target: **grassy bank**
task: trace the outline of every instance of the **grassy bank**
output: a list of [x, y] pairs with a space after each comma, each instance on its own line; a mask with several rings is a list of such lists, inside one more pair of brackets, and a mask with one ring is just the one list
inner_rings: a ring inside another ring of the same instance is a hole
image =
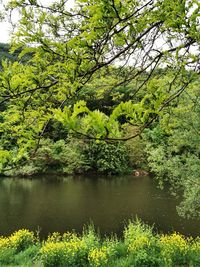
[[127, 267], [131, 266], [150, 267], [159, 266], [163, 267], [178, 266], [186, 266], [195, 267], [200, 266], [200, 238], [188, 238], [176, 233], [168, 235], [160, 235], [153, 233], [151, 228], [138, 221], [136, 222], [129, 222], [125, 228], [123, 238], [119, 240], [115, 237], [101, 239], [95, 232], [93, 227], [89, 227], [80, 235], [68, 232], [62, 235], [58, 233], [54, 233], [48, 237], [45, 241], [40, 241], [38, 237], [34, 233], [27, 230], [20, 230], [7, 237], [0, 237], [0, 266], [37, 266], [55, 267], [64, 266], [88, 266]]

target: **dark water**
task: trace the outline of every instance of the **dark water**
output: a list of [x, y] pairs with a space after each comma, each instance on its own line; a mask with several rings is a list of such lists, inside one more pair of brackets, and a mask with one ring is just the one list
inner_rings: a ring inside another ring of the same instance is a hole
[[81, 231], [84, 225], [91, 221], [100, 229], [101, 234], [115, 232], [121, 235], [124, 224], [124, 221], [132, 217], [135, 218], [136, 215], [144, 221], [155, 226], [155, 229], [164, 232], [177, 231], [187, 235], [200, 235], [200, 221], [194, 220], [184, 220], [177, 216], [175, 205], [176, 207], [177, 201], [166, 191], [162, 191], [157, 188], [155, 183], [150, 177], [140, 177], [127, 176], [119, 178], [104, 178], [102, 177], [97, 179], [80, 177], [79, 178], [45, 177], [37, 179], [26, 179], [12, 178], [0, 179], [0, 235], [7, 235], [18, 229], [25, 228], [36, 230], [39, 228], [42, 236], [46, 236], [48, 233], [56, 231], [62, 232], [74, 229], [77, 231]]

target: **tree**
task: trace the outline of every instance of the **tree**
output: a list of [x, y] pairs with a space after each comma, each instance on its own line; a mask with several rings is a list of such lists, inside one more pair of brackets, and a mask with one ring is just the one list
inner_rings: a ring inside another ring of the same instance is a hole
[[197, 81], [191, 84], [188, 88], [187, 92], [184, 92], [180, 99], [178, 99], [178, 104], [172, 106], [169, 113], [164, 114], [154, 128], [147, 130], [145, 135], [148, 141], [146, 149], [148, 156], [148, 160], [150, 168], [156, 175], [162, 187], [166, 181], [170, 183], [172, 192], [176, 194], [176, 193], [181, 191], [183, 193], [183, 197], [179, 206], [178, 211], [181, 216], [190, 217], [200, 217], [200, 184], [199, 180], [200, 174], [200, 134], [199, 130], [200, 126], [200, 122], [199, 118], [200, 114], [200, 109], [199, 78]]
[[[124, 0], [77, 0], [74, 7], [69, 10], [66, 0], [55, 1], [51, 5], [45, 6], [38, 1], [20, 0], [11, 0], [5, 8], [11, 13], [16, 9], [20, 18], [13, 36], [12, 51], [22, 49], [17, 62], [12, 63], [8, 61], [2, 62], [3, 70], [0, 75], [0, 103], [5, 105], [1, 115], [0, 131], [3, 138], [0, 153], [5, 161], [14, 154], [16, 161], [27, 157], [27, 150], [36, 149], [48, 124], [52, 119], [60, 121], [65, 127], [80, 136], [88, 138], [112, 140], [127, 140], [135, 136], [122, 136], [120, 129], [125, 122], [140, 127], [137, 135], [152, 123], [174, 99], [178, 97], [195, 77], [199, 67], [199, 43], [200, 39], [199, 26], [199, 15], [200, 3], [195, 0], [162, 0], [156, 1], [150, 0], [136, 1]], [[109, 114], [105, 114], [102, 110], [90, 110], [85, 101], [76, 97], [87, 84], [95, 84], [95, 80], [105, 77], [114, 69], [112, 80], [106, 89], [111, 91], [115, 88], [134, 81], [134, 85], [129, 99], [110, 109]], [[165, 68], [165, 71], [170, 73], [170, 79], [162, 86], [157, 86], [157, 80], [153, 75], [158, 68]], [[10, 154], [8, 140], [12, 140], [16, 145], [15, 151]], [[27, 62], [22, 61], [26, 54], [31, 55]], [[137, 97], [142, 89], [145, 93], [141, 99]], [[194, 71], [187, 72], [188, 68]], [[123, 116], [125, 120], [119, 120]]]

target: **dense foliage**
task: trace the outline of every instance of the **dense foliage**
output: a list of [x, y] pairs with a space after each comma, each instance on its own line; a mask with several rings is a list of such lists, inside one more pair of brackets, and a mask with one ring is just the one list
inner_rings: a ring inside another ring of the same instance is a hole
[[183, 191], [184, 198], [178, 210], [180, 215], [196, 217], [200, 215], [200, 155], [200, 132], [199, 134], [200, 122], [199, 118], [200, 114], [200, 95], [198, 86], [199, 82], [198, 81], [191, 85], [187, 92], [178, 99], [178, 106], [177, 103], [170, 109], [170, 114], [166, 114], [161, 117], [160, 120], [152, 130], [148, 130], [145, 136], [148, 140], [146, 148], [150, 168], [157, 176], [162, 186], [165, 180], [171, 183], [170, 184], [174, 193], [179, 189]]
[[[180, 213], [198, 215], [200, 205], [199, 196], [199, 95], [198, 91], [200, 27], [200, 3], [196, 0], [157, 0], [131, 0], [77, 0], [70, 9], [66, 0], [58, 0], [48, 5], [36, 0], [10, 0], [4, 8], [12, 20], [12, 12], [16, 12], [20, 20], [16, 23], [10, 50], [18, 57], [13, 61], [8, 58], [1, 62], [2, 69], [0, 75], [0, 173], [5, 174], [19, 173], [30, 174], [52, 170], [63, 173], [73, 173], [91, 170], [107, 173], [121, 173], [130, 168], [144, 166], [148, 159], [150, 168], [163, 181], [169, 181], [173, 189], [183, 190], [184, 199]], [[137, 142], [128, 141], [132, 148], [127, 150], [119, 141], [128, 140], [137, 137]], [[146, 128], [151, 129], [142, 135]], [[8, 47], [2, 46], [2, 52]], [[147, 150], [148, 157], [142, 150]], [[85, 141], [76, 141], [81, 138]], [[191, 97], [186, 97], [188, 93]]]
[[48, 173], [67, 174], [78, 174], [88, 172], [100, 173], [112, 175], [127, 173], [131, 170], [130, 160], [124, 143], [111, 143], [90, 141], [88, 142], [82, 140], [78, 140], [73, 138], [69, 138], [66, 140], [61, 139], [57, 141], [47, 138], [41, 140], [37, 150], [32, 156], [32, 151], [29, 151], [29, 155], [27, 155], [27, 159], [23, 159], [15, 164], [14, 159], [10, 158], [7, 162], [1, 161], [2, 174], [11, 176], [12, 175], [19, 175], [28, 176], [36, 174]]
[[10, 59], [8, 60], [16, 61], [17, 59], [17, 55], [12, 55], [14, 54], [9, 53], [10, 48], [9, 44], [0, 43], [0, 62], [4, 61], [2, 60]]
[[[6, 7], [8, 12], [16, 11], [19, 15], [19, 21], [16, 26], [13, 38], [12, 51], [22, 49], [18, 61], [12, 63], [4, 61], [0, 81], [1, 88], [0, 103], [6, 105], [2, 118], [1, 129], [10, 131], [12, 139], [17, 139], [18, 152], [18, 158], [23, 157], [27, 150], [36, 146], [38, 142], [38, 138], [43, 132], [49, 120], [53, 118], [80, 135], [85, 135], [89, 138], [123, 139], [119, 130], [124, 121], [119, 119], [124, 115], [127, 121], [139, 125], [141, 129], [148, 126], [151, 121], [176, 97], [184, 91], [193, 78], [193, 72], [188, 75], [186, 67], [197, 71], [199, 62], [198, 48], [200, 39], [199, 32], [199, 4], [197, 0], [183, 1], [177, 0], [172, 2], [168, 0], [156, 1], [132, 1], [126, 0], [110, 1], [77, 0], [70, 11], [66, 1], [55, 1], [48, 6], [41, 4], [37, 1], [21, 0], [23, 1], [11, 0]], [[109, 114], [103, 109], [89, 109], [86, 102], [82, 98], [77, 97], [84, 87], [92, 84], [95, 92], [106, 87], [107, 92], [111, 92], [114, 88], [127, 84], [134, 81], [129, 98], [109, 108]], [[171, 73], [170, 79], [164, 88], [157, 86], [157, 80], [152, 76], [159, 67], [165, 67], [167, 72]], [[25, 65], [20, 59], [28, 54], [32, 55]], [[102, 80], [115, 68], [108, 83]], [[137, 97], [142, 88], [145, 92], [142, 98]], [[5, 159], [7, 152], [3, 147], [1, 153]], [[130, 135], [123, 138], [130, 139]], [[97, 86], [93, 85], [99, 80]]]
[[92, 226], [85, 230], [81, 236], [73, 232], [68, 232], [63, 234], [55, 233], [51, 234], [46, 240], [42, 242], [31, 232], [27, 230], [20, 230], [9, 237], [0, 237], [0, 262], [1, 266], [41, 266], [51, 267], [72, 266], [115, 267], [127, 267], [131, 266], [152, 267], [160, 267], [189, 266], [197, 267], [200, 263], [200, 242], [199, 238], [188, 238], [176, 233], [165, 235], [154, 234], [151, 228], [138, 221], [136, 222], [129, 222], [124, 231], [123, 239], [118, 239], [115, 237], [101, 239], [95, 232]]

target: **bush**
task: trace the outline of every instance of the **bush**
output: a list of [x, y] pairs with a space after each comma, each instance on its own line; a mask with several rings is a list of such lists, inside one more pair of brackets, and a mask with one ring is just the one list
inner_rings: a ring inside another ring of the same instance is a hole
[[14, 248], [10, 246], [10, 242], [9, 238], [5, 237], [0, 237], [0, 264], [9, 264], [12, 260], [13, 257], [15, 253], [15, 249]]
[[87, 232], [85, 231], [82, 237], [78, 237], [75, 233], [66, 233], [62, 235], [55, 233], [48, 237], [47, 241], [43, 243], [40, 251], [41, 257], [43, 263], [45, 267], [62, 266], [86, 266], [89, 260], [88, 256], [90, 252], [94, 250], [99, 245], [99, 241], [93, 230], [90, 228]]
[[135, 223], [131, 222], [130, 221], [128, 225], [125, 229], [124, 234], [124, 241], [125, 243], [128, 247], [128, 253], [132, 254], [134, 256], [133, 259], [132, 266], [157, 267], [158, 265], [159, 267], [162, 260], [159, 256], [160, 252], [159, 246], [158, 246], [156, 237], [154, 236], [152, 232], [152, 228], [149, 227], [141, 222], [137, 220]]
[[[125, 142], [125, 147], [130, 160], [130, 165], [132, 169], [138, 169], [148, 170], [147, 157], [147, 153], [145, 152], [146, 142], [144, 138], [141, 135], [129, 140]], [[133, 136], [138, 133], [139, 130], [138, 127], [132, 127], [134, 126], [130, 127], [126, 127], [126, 135], [129, 136]]]
[[175, 233], [174, 233], [170, 235], [162, 235], [160, 238], [160, 240], [161, 254], [163, 258], [166, 265], [167, 266], [173, 266], [177, 264], [182, 265], [186, 264], [188, 261], [188, 257], [187, 259], [189, 248], [188, 243], [186, 237], [185, 239], [182, 235]]
[[12, 169], [6, 172], [7, 175], [21, 175], [28, 176], [40, 173], [46, 173], [50, 172], [62, 174], [78, 174], [83, 173], [90, 170], [100, 173], [109, 174], [120, 174], [129, 172], [130, 168], [130, 164], [128, 153], [124, 143], [116, 142], [118, 143], [111, 143], [91, 141], [88, 142], [71, 138], [70, 137], [67, 141], [63, 140], [54, 141], [50, 139], [42, 139], [39, 147], [33, 158], [30, 151], [29, 159], [23, 164], [18, 163], [19, 165], [17, 169]]
[[69, 242], [55, 242], [57, 243], [50, 242], [46, 242], [42, 247], [40, 251], [42, 261], [46, 267], [61, 266], [65, 266], [66, 264], [69, 266], [74, 266], [76, 263], [78, 256], [78, 252], [81, 248], [81, 243], [79, 242], [73, 242], [75, 243]]
[[35, 157], [30, 156], [30, 158], [25, 164], [19, 165], [18, 168], [6, 173], [6, 174], [11, 175], [22, 175], [26, 176], [35, 174], [40, 173], [54, 172], [62, 174], [67, 174], [82, 173], [88, 169], [88, 164], [86, 159], [82, 151], [84, 145], [83, 141], [68, 139], [68, 141], [60, 140], [55, 142], [50, 139], [42, 139], [39, 147], [37, 151], [34, 156]]
[[113, 143], [107, 143], [103, 141], [99, 142], [98, 142], [93, 141], [89, 142], [84, 152], [85, 156], [88, 160], [90, 168], [91, 169], [99, 173], [110, 174], [108, 175], [115, 174], [113, 175], [119, 174], [126, 173], [130, 171], [130, 163], [128, 154], [125, 147], [124, 143], [119, 142]]
[[34, 236], [33, 232], [23, 229], [14, 233], [9, 237], [0, 237], [0, 264], [9, 264], [13, 262], [14, 260], [15, 255], [21, 252], [22, 252], [32, 246], [36, 243], [36, 239]]
[[194, 265], [192, 266], [200, 266], [200, 237], [195, 238], [197, 239], [190, 239], [189, 249], [188, 254], [188, 259], [191, 263], [192, 264]]
[[100, 248], [95, 248], [90, 251], [88, 257], [89, 262], [90, 266], [103, 266], [108, 262], [109, 254], [109, 249], [106, 247], [104, 246]]
[[17, 252], [22, 251], [29, 247], [29, 246], [33, 245], [35, 240], [34, 233], [28, 230], [24, 229], [23, 229], [16, 232], [9, 238], [9, 242], [12, 248], [13, 246]]

